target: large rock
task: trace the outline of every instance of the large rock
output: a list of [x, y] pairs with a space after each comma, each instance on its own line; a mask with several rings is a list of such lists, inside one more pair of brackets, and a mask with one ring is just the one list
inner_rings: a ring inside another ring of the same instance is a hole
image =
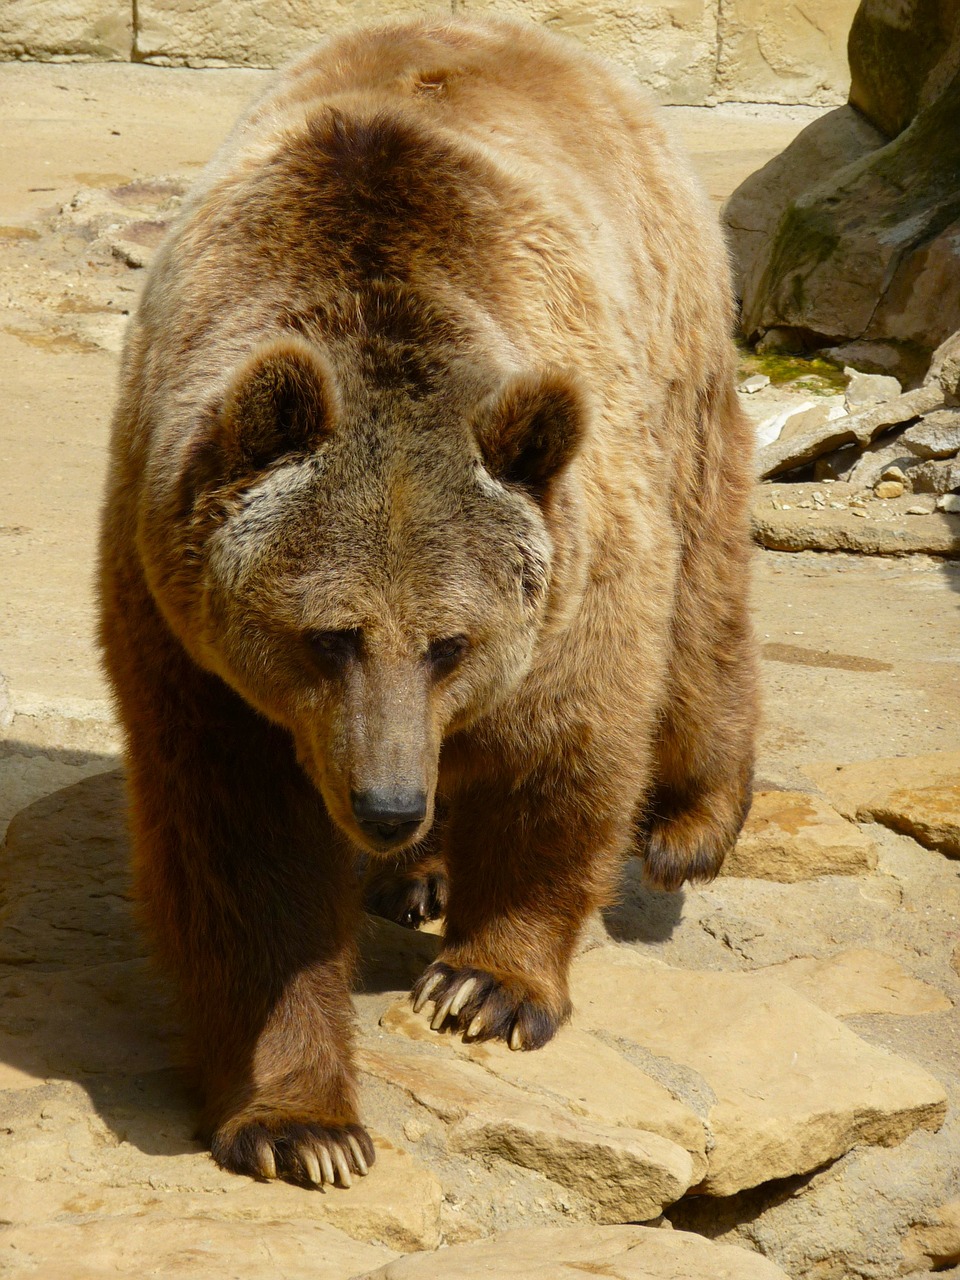
[[6, 0], [0, 7], [0, 59], [16, 58], [46, 60], [65, 58], [97, 60], [128, 60], [131, 55], [133, 39], [133, 7], [129, 0], [51, 0], [41, 5], [34, 0]]
[[921, 109], [934, 100], [950, 73], [956, 70], [958, 46], [955, 21], [957, 8], [953, 0], [863, 0], [854, 16], [849, 34], [848, 51], [851, 78], [850, 103], [889, 137], [895, 137], [905, 129]]
[[612, 1227], [542, 1228], [507, 1232], [475, 1244], [453, 1246], [439, 1256], [424, 1254], [400, 1259], [356, 1280], [432, 1280], [440, 1275], [445, 1280], [486, 1280], [493, 1276], [523, 1280], [583, 1280], [584, 1275], [598, 1275], [620, 1280], [701, 1280], [787, 1280], [786, 1273], [760, 1255], [740, 1248], [716, 1244], [690, 1233], [633, 1226]]
[[828, 764], [805, 766], [804, 772], [825, 792], [840, 811], [860, 821], [876, 821], [910, 836], [928, 848], [941, 851], [951, 857], [960, 858], [960, 751], [914, 757], [880, 759], [850, 764]]
[[722, 874], [789, 882], [825, 875], [849, 875], [872, 870], [877, 862], [876, 847], [872, 839], [817, 796], [795, 791], [758, 791], [754, 796], [752, 806], [738, 841], [725, 860]]
[[[730, 199], [727, 213], [741, 287], [743, 333], [752, 342], [774, 333], [779, 341], [803, 349], [854, 343], [882, 351], [881, 365], [899, 361], [890, 371], [914, 383], [920, 378], [933, 350], [960, 326], [960, 129], [960, 8], [944, 0], [907, 0], [907, 4], [863, 0], [851, 43], [856, 59], [854, 106], [891, 92], [890, 112], [871, 106], [869, 121], [858, 125], [848, 110], [805, 130], [768, 169], [748, 179]], [[885, 43], [872, 37], [881, 28], [893, 37]], [[900, 71], [899, 78], [890, 71], [891, 58]], [[817, 153], [827, 161], [819, 168]]]
[[786, 986], [760, 974], [705, 973], [661, 967], [626, 949], [602, 948], [585, 954], [574, 965], [572, 991], [578, 1024], [667, 1063], [698, 1081], [700, 1096], [708, 1100], [706, 1122], [713, 1142], [700, 1191], [723, 1197], [767, 1181], [814, 1169], [862, 1142], [893, 1145], [918, 1127], [938, 1128], [947, 1107], [939, 1082], [912, 1064], [865, 1043]]

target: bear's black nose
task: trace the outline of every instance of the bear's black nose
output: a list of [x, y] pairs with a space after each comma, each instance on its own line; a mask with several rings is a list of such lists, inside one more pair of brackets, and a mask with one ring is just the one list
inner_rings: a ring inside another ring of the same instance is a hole
[[351, 802], [354, 815], [360, 827], [380, 842], [399, 843], [408, 838], [422, 822], [427, 813], [427, 797], [423, 791], [392, 791], [373, 789], [368, 791], [351, 793]]

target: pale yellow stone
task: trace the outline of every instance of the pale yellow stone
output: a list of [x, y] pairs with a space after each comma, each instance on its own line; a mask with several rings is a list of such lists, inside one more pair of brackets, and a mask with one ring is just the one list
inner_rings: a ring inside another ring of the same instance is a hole
[[847, 37], [859, 0], [791, 0], [773, 5], [767, 0], [725, 0], [720, 7], [720, 31], [718, 69], [718, 89], [721, 99], [786, 103], [795, 102], [824, 105], [842, 103], [846, 98], [850, 82], [846, 53]]
[[876, 846], [872, 839], [818, 796], [792, 791], [760, 791], [755, 794], [749, 815], [736, 845], [725, 860], [722, 874], [790, 882], [831, 874], [856, 874], [873, 869], [877, 862]]
[[891, 957], [869, 949], [851, 949], [826, 958], [800, 958], [766, 968], [761, 972], [789, 986], [823, 1010], [837, 1017], [883, 1013], [907, 1016], [947, 1011], [952, 1008], [952, 1002], [937, 988], [913, 978]]
[[127, 60], [131, 54], [133, 34], [133, 6], [129, 0], [32, 0], [5, 0], [0, 6], [0, 58], [25, 58], [42, 60], [65, 58], [106, 60]]
[[666, 1088], [597, 1037], [574, 1026], [565, 1026], [550, 1043], [534, 1053], [516, 1053], [501, 1041], [466, 1043], [457, 1035], [439, 1037], [430, 1028], [426, 1014], [432, 1012], [431, 1004], [416, 1016], [405, 998], [391, 1006], [382, 1020], [384, 1028], [413, 1040], [434, 1044], [448, 1053], [476, 1064], [492, 1077], [529, 1090], [541, 1102], [555, 1105], [605, 1125], [627, 1126], [656, 1133], [685, 1148], [699, 1163], [704, 1161], [705, 1137], [703, 1124], [689, 1107], [675, 1098]]
[[558, 1184], [578, 1193], [588, 1202], [597, 1221], [609, 1223], [652, 1218], [681, 1197], [703, 1171], [703, 1157], [696, 1166], [689, 1152], [656, 1134], [627, 1126], [604, 1125], [589, 1117], [573, 1114], [543, 1097], [495, 1078], [476, 1064], [436, 1053], [412, 1052], [397, 1039], [382, 1052], [366, 1048], [358, 1059], [362, 1070], [403, 1089], [450, 1125], [448, 1140], [450, 1147], [465, 1154], [495, 1155], [522, 1167], [539, 1171]]
[[653, 964], [626, 948], [601, 948], [575, 960], [571, 985], [578, 1026], [609, 1030], [699, 1079], [703, 1094], [712, 1100], [706, 1118], [713, 1142], [701, 1191], [724, 1196], [763, 1182], [813, 1169], [863, 1142], [892, 1146], [918, 1127], [937, 1128], [945, 1115], [946, 1099], [939, 1082], [913, 1064], [868, 1044], [782, 983], [758, 973], [716, 973], [681, 970]]
[[879, 759], [849, 764], [815, 764], [804, 767], [804, 771], [843, 813], [860, 821], [876, 821], [911, 836], [926, 847], [938, 850], [952, 857], [960, 857], [960, 750], [913, 757]]
[[[0, 1237], [3, 1274], [13, 1280], [40, 1277], [44, 1280], [114, 1280], [121, 1276], [181, 1277], [185, 1280], [255, 1280], [282, 1275], [285, 1280], [349, 1280], [361, 1271], [377, 1267], [394, 1255], [384, 1246], [358, 1243], [334, 1228], [299, 1216], [227, 1220], [220, 1215], [221, 1201], [211, 1196], [205, 1206], [181, 1196], [147, 1197], [147, 1203], [114, 1213], [107, 1208], [112, 1197], [106, 1189], [101, 1196], [88, 1199], [52, 1220], [6, 1227]], [[20, 1206], [29, 1214], [30, 1184], [19, 1184]], [[9, 1216], [11, 1205], [4, 1205], [4, 1215]]]
[[356, 1280], [489, 1280], [493, 1277], [520, 1280], [584, 1280], [585, 1276], [601, 1276], [616, 1280], [758, 1280], [788, 1280], [781, 1269], [757, 1253], [726, 1244], [718, 1244], [691, 1233], [634, 1226], [588, 1227], [590, 1226], [538, 1228], [505, 1232], [474, 1244], [456, 1245], [437, 1255], [420, 1254], [399, 1259]]
[[917, 1271], [940, 1270], [960, 1263], [960, 1200], [954, 1200], [941, 1206], [930, 1215], [928, 1221], [911, 1227], [902, 1242], [905, 1264], [903, 1271]]

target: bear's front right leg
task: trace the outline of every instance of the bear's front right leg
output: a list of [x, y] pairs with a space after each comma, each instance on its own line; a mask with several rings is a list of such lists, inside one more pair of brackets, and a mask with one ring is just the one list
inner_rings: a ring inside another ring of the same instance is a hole
[[201, 1127], [220, 1166], [250, 1176], [284, 1178], [306, 1185], [341, 1184], [366, 1173], [375, 1156], [370, 1138], [358, 1122], [352, 1055], [352, 1012], [349, 998], [358, 897], [351, 857], [332, 825], [319, 796], [300, 770], [288, 735], [254, 713], [219, 680], [195, 667], [159, 623], [150, 644], [125, 646], [107, 630], [107, 652], [128, 730], [129, 764], [136, 895], [160, 959], [174, 979], [205, 1101]]

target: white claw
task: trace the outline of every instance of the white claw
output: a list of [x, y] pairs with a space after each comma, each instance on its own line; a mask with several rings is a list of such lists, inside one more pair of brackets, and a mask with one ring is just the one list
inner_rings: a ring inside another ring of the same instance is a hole
[[343, 1187], [349, 1189], [352, 1185], [352, 1180], [348, 1164], [344, 1153], [342, 1149], [339, 1145], [335, 1145], [333, 1151], [333, 1159]]
[[266, 1142], [259, 1143], [258, 1151], [260, 1170], [261, 1175], [266, 1178], [273, 1179], [277, 1178], [277, 1171], [274, 1153], [272, 1146]]
[[430, 997], [431, 993], [442, 980], [443, 974], [434, 972], [421, 989], [413, 1005], [413, 1012], [418, 1013]]
[[323, 1176], [322, 1181], [333, 1185], [335, 1182], [335, 1174], [333, 1165], [330, 1154], [326, 1147], [322, 1147], [319, 1153], [319, 1159]]
[[450, 1012], [454, 997], [454, 994], [449, 994], [443, 1002], [436, 1005], [434, 1016], [431, 1022], [431, 1029], [438, 1030], [442, 1027], [447, 1017]]
[[516, 1023], [512, 1029], [509, 1042], [509, 1046], [512, 1051], [518, 1051], [523, 1049], [523, 1041], [519, 1025]]
[[474, 1017], [469, 1026], [466, 1033], [467, 1039], [474, 1039], [480, 1034], [483, 1028], [483, 1016], [482, 1011]]
[[320, 1164], [316, 1156], [313, 1151], [305, 1147], [299, 1147], [299, 1153], [300, 1159], [306, 1174], [310, 1181], [315, 1185], [321, 1185], [323, 1180]]
[[368, 1166], [360, 1145], [356, 1138], [352, 1135], [348, 1134], [347, 1139], [348, 1144], [353, 1155], [355, 1166], [362, 1177], [368, 1174]]
[[469, 977], [460, 987], [451, 1003], [449, 1011], [451, 1015], [458, 1015], [466, 1003], [473, 991], [476, 985], [476, 979]]

